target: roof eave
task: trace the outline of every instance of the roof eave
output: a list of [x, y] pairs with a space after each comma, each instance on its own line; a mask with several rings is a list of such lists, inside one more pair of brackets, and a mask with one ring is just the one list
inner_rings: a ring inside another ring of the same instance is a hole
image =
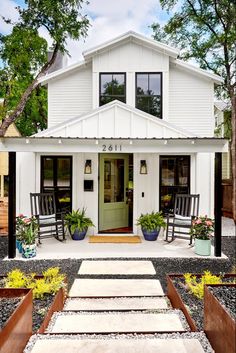
[[109, 41], [107, 41], [88, 50], [87, 50], [82, 53], [85, 59], [88, 59], [101, 52], [106, 51], [109, 47], [113, 47], [117, 45], [121, 42], [129, 40], [130, 41], [135, 41], [142, 42], [154, 49], [158, 51], [164, 52], [165, 54], [175, 58], [179, 55], [179, 50], [171, 47], [165, 44], [146, 37], [142, 35], [135, 32], [129, 31], [124, 34], [113, 39]]

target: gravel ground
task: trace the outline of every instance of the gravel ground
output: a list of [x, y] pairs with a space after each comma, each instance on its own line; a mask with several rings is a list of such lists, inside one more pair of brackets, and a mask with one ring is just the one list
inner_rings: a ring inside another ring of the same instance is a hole
[[[67, 274], [68, 284], [69, 288], [70, 288], [75, 278], [134, 278], [147, 278], [151, 279], [155, 278], [159, 279], [163, 287], [163, 290], [166, 291], [166, 274], [171, 273], [183, 273], [187, 272], [198, 273], [203, 273], [203, 271], [208, 270], [214, 273], [218, 273], [222, 272], [227, 273], [232, 271], [232, 267], [235, 266], [235, 253], [236, 237], [222, 237], [222, 250], [230, 259], [224, 259], [220, 258], [216, 259], [202, 258], [201, 259], [197, 258], [161, 258], [149, 259], [145, 258], [141, 259], [122, 259], [125, 260], [151, 260], [156, 270], [157, 275], [137, 276], [113, 276], [109, 275], [103, 276], [98, 276], [78, 275], [78, 271], [82, 260], [73, 259], [53, 260], [30, 260], [24, 261], [14, 260], [0, 261], [0, 275], [4, 275], [12, 269], [15, 268], [19, 268], [27, 272], [34, 272], [38, 274], [50, 267], [58, 266], [61, 270], [61, 272]], [[7, 237], [0, 237], [0, 259], [3, 259], [7, 254]], [[196, 322], [202, 322], [202, 317], [198, 318], [195, 318]], [[44, 312], [40, 309], [40, 316]], [[190, 309], [194, 310], [194, 306]], [[93, 259], [96, 260], [103, 260], [101, 259]]]
[[1, 312], [0, 319], [0, 330], [3, 328], [6, 322], [12, 314], [19, 304], [21, 302], [22, 298], [0, 298], [0, 314]]
[[214, 353], [214, 352], [207, 339], [205, 334], [202, 332], [193, 332], [189, 333], [182, 333], [160, 334], [147, 334], [149, 335], [141, 334], [137, 335], [131, 334], [122, 334], [100, 335], [61, 335], [62, 334], [54, 335], [36, 335], [32, 336], [27, 345], [23, 353], [30, 353], [37, 339], [62, 339], [70, 337], [70, 339], [79, 340], [88, 339], [105, 339], [103, 340], [112, 339], [116, 340], [123, 339], [129, 339], [133, 340], [146, 339], [153, 339], [157, 338], [166, 340], [167, 339], [175, 339], [179, 338], [186, 339], [194, 338], [199, 340], [203, 348], [205, 353]]
[[209, 286], [210, 291], [214, 294], [219, 301], [225, 308], [234, 319], [236, 322], [236, 287], [229, 287], [225, 286], [217, 287], [211, 287]]

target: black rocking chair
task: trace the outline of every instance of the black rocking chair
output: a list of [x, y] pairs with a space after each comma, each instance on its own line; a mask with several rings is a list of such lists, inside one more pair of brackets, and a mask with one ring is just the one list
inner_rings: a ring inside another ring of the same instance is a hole
[[31, 213], [37, 220], [39, 228], [38, 239], [41, 244], [41, 239], [46, 238], [54, 237], [60, 241], [64, 241], [65, 239], [64, 224], [64, 220], [63, 213], [57, 213], [56, 208], [55, 195], [52, 193], [30, 193]]
[[[181, 230], [175, 230], [175, 228], [179, 228], [190, 229], [192, 225], [192, 220], [198, 216], [199, 210], [199, 204], [200, 194], [176, 194], [175, 198], [174, 209], [173, 214], [167, 214], [166, 241], [171, 242], [176, 238], [186, 239], [186, 235], [190, 236], [190, 246], [192, 243], [192, 237], [189, 232], [185, 232]], [[171, 236], [171, 241], [168, 240], [169, 236], [169, 227], [172, 227]], [[183, 236], [178, 236], [175, 234], [183, 234]]]

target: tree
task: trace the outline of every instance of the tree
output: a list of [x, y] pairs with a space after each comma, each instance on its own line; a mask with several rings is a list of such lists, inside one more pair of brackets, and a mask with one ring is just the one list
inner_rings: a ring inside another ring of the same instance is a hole
[[[0, 71], [0, 94], [4, 99], [3, 104], [0, 108], [0, 137], [4, 135], [8, 127], [14, 122], [30, 133], [38, 128], [43, 128], [45, 125], [45, 89], [38, 86], [40, 78], [44, 76], [55, 61], [58, 52], [67, 53], [66, 42], [68, 38], [77, 40], [81, 37], [86, 36], [89, 23], [87, 17], [82, 15], [80, 12], [84, 0], [60, 0], [56, 1], [46, 0], [26, 0], [26, 8], [22, 9], [18, 6], [19, 20], [13, 27], [12, 33], [8, 35], [0, 35], [0, 53], [3, 63], [3, 67]], [[40, 36], [38, 31], [42, 28], [47, 31], [52, 40], [52, 45], [53, 53], [49, 61], [47, 59], [47, 41]], [[30, 120], [28, 118], [27, 109], [30, 113]], [[5, 18], [5, 22], [10, 23], [11, 21]], [[40, 117], [39, 121], [36, 120]]]
[[[178, 11], [173, 14], [167, 24], [162, 29], [156, 22], [152, 26], [154, 33], [154, 38], [158, 40], [163, 39], [167, 42], [172, 43], [180, 47], [182, 50], [181, 58], [185, 60], [193, 58], [199, 63], [201, 68], [209, 70], [223, 77], [225, 82], [222, 86], [222, 96], [230, 100], [232, 109], [231, 116], [231, 136], [230, 143], [232, 166], [233, 199], [232, 201], [234, 222], [236, 222], [236, 96], [235, 92], [236, 80], [236, 29], [235, 25], [236, 17], [236, 3], [232, 0], [184, 0], [179, 2], [180, 6]], [[178, 0], [160, 0], [162, 8], [170, 12], [172, 11], [178, 2]]]

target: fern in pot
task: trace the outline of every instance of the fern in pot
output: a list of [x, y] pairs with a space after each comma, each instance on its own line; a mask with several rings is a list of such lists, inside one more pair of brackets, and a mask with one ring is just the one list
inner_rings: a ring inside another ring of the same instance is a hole
[[161, 227], [165, 228], [166, 227], [166, 223], [162, 214], [162, 212], [156, 212], [152, 211], [151, 213], [143, 214], [137, 219], [137, 225], [140, 225], [141, 227], [144, 238], [149, 241], [155, 241], [157, 238], [159, 234]]
[[65, 224], [69, 231], [73, 240], [80, 240], [84, 239], [85, 236], [89, 227], [94, 227], [94, 225], [91, 219], [85, 215], [86, 211], [85, 207], [81, 210], [79, 209], [77, 210], [73, 210], [65, 216]]

